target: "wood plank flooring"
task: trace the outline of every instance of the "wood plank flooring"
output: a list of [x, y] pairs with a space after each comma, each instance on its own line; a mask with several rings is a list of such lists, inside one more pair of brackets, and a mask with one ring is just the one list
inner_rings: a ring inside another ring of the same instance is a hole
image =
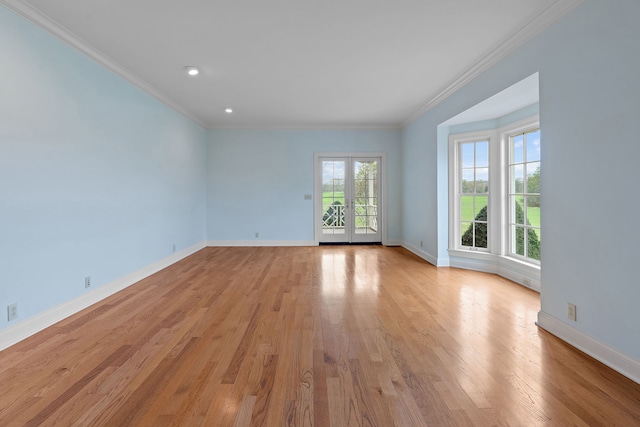
[[539, 306], [538, 294], [494, 275], [449, 268], [437, 269], [401, 248], [327, 246], [299, 248], [208, 248], [0, 353], [0, 426], [398, 426], [589, 426], [640, 426], [640, 386], [537, 328], [534, 324]]

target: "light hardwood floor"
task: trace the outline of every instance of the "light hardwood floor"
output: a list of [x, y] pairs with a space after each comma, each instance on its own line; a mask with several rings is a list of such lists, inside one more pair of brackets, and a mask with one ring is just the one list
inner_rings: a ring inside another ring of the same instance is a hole
[[60, 425], [65, 426], [282, 426], [431, 426], [640, 425], [640, 386], [535, 327], [540, 295], [497, 276], [450, 268], [437, 269], [401, 248], [339, 246], [296, 248], [208, 248], [0, 353], [0, 426]]

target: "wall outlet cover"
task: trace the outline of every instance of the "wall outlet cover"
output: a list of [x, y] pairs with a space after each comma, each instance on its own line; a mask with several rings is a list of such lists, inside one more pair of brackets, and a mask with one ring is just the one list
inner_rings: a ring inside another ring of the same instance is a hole
[[567, 315], [568, 319], [573, 321], [577, 321], [577, 308], [575, 304], [568, 303], [567, 311]]
[[18, 316], [18, 308], [17, 303], [13, 303], [15, 304], [8, 305], [7, 308], [7, 317], [8, 321], [15, 320]]

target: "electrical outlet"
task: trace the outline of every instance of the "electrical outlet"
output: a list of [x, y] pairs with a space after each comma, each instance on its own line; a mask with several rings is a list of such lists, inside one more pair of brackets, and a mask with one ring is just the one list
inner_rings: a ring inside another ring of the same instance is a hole
[[86, 276], [85, 279], [85, 288], [90, 288], [91, 286], [91, 278], [90, 276]]
[[15, 304], [8, 305], [7, 308], [7, 320], [10, 321], [15, 320], [18, 316], [18, 307], [17, 303], [13, 303]]
[[568, 303], [567, 310], [567, 315], [568, 319], [573, 321], [577, 321], [577, 308], [575, 304]]
[[176, 246], [174, 243], [172, 246], [172, 251], [175, 252], [176, 250]]
[[421, 249], [423, 246], [423, 242], [421, 239], [420, 244]]
[[255, 238], [259, 238], [259, 233], [257, 232], [255, 232]]

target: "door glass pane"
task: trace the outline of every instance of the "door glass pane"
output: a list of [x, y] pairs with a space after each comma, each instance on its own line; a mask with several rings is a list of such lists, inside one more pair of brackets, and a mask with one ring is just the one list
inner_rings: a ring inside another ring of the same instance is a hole
[[322, 234], [345, 234], [344, 219], [345, 210], [344, 212], [345, 161], [339, 160], [323, 160], [322, 163], [322, 210], [323, 214], [322, 221]]
[[377, 228], [378, 170], [378, 160], [356, 160], [354, 163], [353, 171], [354, 210], [354, 230], [355, 234], [377, 234]]
[[377, 233], [378, 229], [377, 221], [378, 213], [377, 198], [372, 197], [368, 199], [367, 212], [367, 229], [369, 233]]

